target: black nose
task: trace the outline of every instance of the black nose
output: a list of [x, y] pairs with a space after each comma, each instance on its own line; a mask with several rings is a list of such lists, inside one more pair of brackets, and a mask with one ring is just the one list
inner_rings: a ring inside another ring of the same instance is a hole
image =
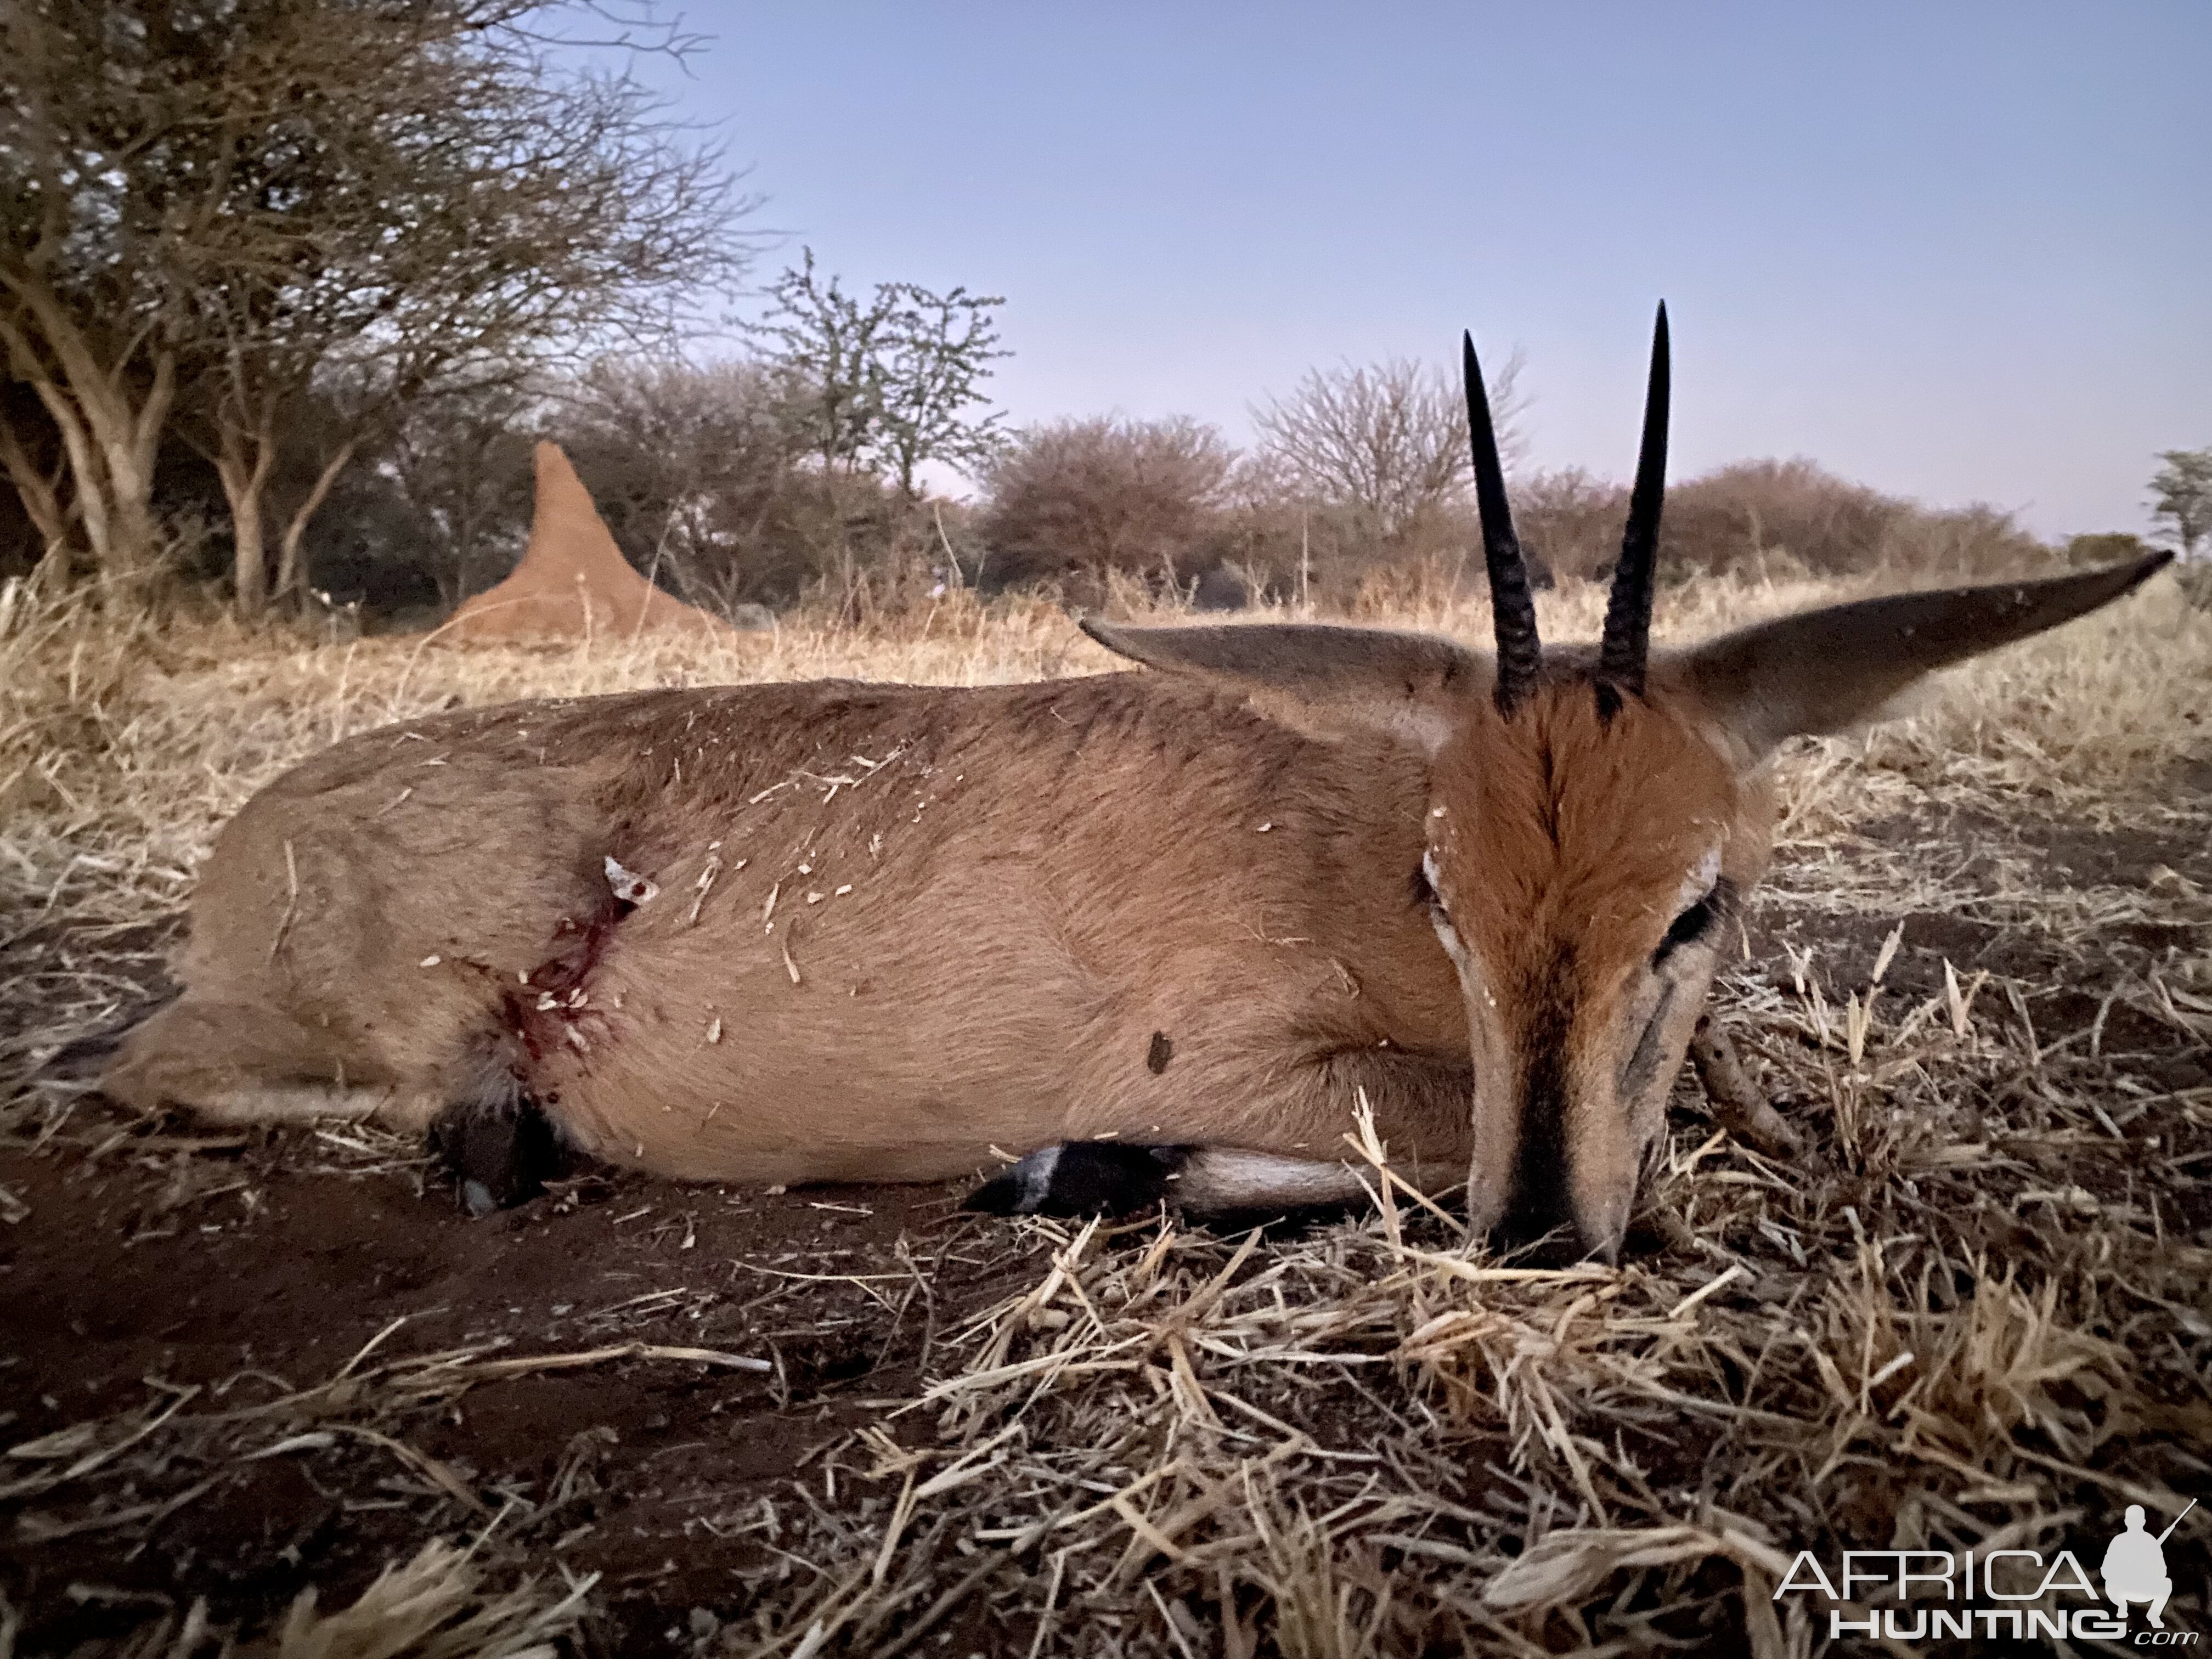
[[1569, 1266], [1585, 1259], [1592, 1251], [1571, 1197], [1575, 1171], [1565, 1129], [1569, 1094], [1565, 1068], [1567, 1049], [1565, 1017], [1556, 998], [1552, 1027], [1530, 1034], [1510, 1197], [1492, 1236], [1492, 1249], [1524, 1265], [1550, 1267]]
[[1593, 1237], [1582, 1227], [1561, 1182], [1523, 1182], [1501, 1222], [1492, 1231], [1490, 1242], [1493, 1252], [1519, 1266], [1548, 1268], [1569, 1267], [1593, 1259], [1611, 1262], [1616, 1251], [1613, 1241]]
[[1548, 1269], [1571, 1267], [1589, 1258], [1594, 1252], [1571, 1220], [1547, 1226], [1510, 1219], [1493, 1231], [1491, 1239], [1492, 1251], [1515, 1266]]

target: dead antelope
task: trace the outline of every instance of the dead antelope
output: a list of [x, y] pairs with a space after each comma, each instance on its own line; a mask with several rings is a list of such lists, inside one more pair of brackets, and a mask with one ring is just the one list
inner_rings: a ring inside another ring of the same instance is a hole
[[2080, 616], [2142, 583], [2163, 559], [2053, 580], [1875, 599], [1758, 625], [1680, 652], [1648, 647], [1667, 436], [1669, 361], [1661, 310], [1630, 518], [1600, 644], [1542, 648], [1471, 340], [1465, 358], [1496, 654], [1442, 638], [1309, 624], [1140, 628], [1089, 621], [1091, 636], [1152, 672], [963, 690], [830, 682], [650, 691], [456, 712], [350, 738], [256, 795], [222, 833], [193, 903], [182, 996], [128, 1036], [102, 1081], [123, 1102], [258, 1121], [347, 1111], [436, 1130], [477, 1209], [529, 1191], [532, 1137], [672, 1178], [735, 1182], [935, 1181], [1021, 1156], [972, 1200], [1004, 1212], [1128, 1207], [1168, 1194], [1194, 1212], [1356, 1200], [1341, 1142], [1363, 1092], [1395, 1164], [1431, 1192], [1464, 1182], [1474, 1224], [1615, 1253], [1733, 915], [1764, 870], [1776, 808], [1768, 763], [1787, 738], [1863, 722], [1927, 672]]

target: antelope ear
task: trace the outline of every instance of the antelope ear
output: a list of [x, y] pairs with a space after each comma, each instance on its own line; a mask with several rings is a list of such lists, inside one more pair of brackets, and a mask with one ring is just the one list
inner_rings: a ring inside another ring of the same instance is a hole
[[1893, 595], [1843, 605], [1759, 624], [1671, 655], [1654, 673], [1668, 687], [1687, 694], [1719, 720], [1757, 762], [1790, 737], [1832, 732], [1880, 716], [1887, 703], [1931, 672], [2070, 621], [2130, 592], [2168, 562], [2172, 555], [2163, 552], [2123, 566], [2049, 580]]
[[1432, 756], [1442, 745], [1469, 701], [1487, 695], [1495, 679], [1492, 661], [1438, 636], [1289, 623], [1202, 626], [1133, 626], [1085, 617], [1079, 625], [1107, 649], [1158, 671], [1210, 680], [1246, 695], [1264, 714], [1319, 737], [1381, 735]]

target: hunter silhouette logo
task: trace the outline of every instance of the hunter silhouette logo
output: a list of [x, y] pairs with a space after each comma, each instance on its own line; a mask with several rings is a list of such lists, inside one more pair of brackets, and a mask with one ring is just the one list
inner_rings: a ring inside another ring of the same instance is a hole
[[2142, 1504], [2130, 1504], [2124, 1512], [2125, 1529], [2110, 1542], [2100, 1569], [2106, 1596], [2124, 1620], [2131, 1602], [2147, 1602], [2149, 1624], [2155, 1629], [2164, 1629], [2162, 1613], [2172, 1589], [2165, 1565], [2162, 1545], [2196, 1504], [2194, 1498], [2179, 1516], [2154, 1538], [2145, 1531], [2145, 1511]]
[[[2123, 1642], [2137, 1648], [2197, 1647], [2202, 1632], [2168, 1629], [2163, 1615], [2173, 1590], [2163, 1546], [2198, 1504], [2192, 1498], [2162, 1533], [2148, 1533], [2143, 1505], [2129, 1505], [2124, 1529], [2112, 1538], [2100, 1562], [2101, 1594], [2086, 1564], [2069, 1548], [2051, 1553], [2014, 1546], [1956, 1552], [1940, 1549], [1844, 1550], [1838, 1561], [1826, 1564], [1811, 1550], [1800, 1550], [1773, 1592], [1773, 1600], [1812, 1594], [1826, 1603], [1830, 1639], [1859, 1637], [1882, 1641], [1895, 1653], [1917, 1650], [1900, 1644], [1949, 1639]], [[2129, 1633], [2130, 1606], [2147, 1609], [2148, 1626]]]

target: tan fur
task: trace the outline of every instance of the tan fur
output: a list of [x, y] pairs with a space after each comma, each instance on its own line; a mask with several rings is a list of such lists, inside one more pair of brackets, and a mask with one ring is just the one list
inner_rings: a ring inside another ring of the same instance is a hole
[[1495, 1219], [1505, 1212], [1526, 1133], [1530, 1077], [1553, 1048], [1562, 1093], [1532, 1108], [1559, 1110], [1561, 1146], [1575, 1149], [1561, 1168], [1560, 1215], [1594, 1238], [1619, 1236], [1643, 1156], [1717, 963], [1716, 939], [1694, 953], [1695, 971], [1674, 986], [1663, 1050], [1673, 1059], [1624, 1096], [1621, 1074], [1662, 990], [1644, 972], [1680, 907], [1686, 874], [1717, 851], [1717, 872], [1747, 894], [1765, 868], [1775, 807], [1763, 777], [1739, 780], [1691, 721], [1666, 702], [1629, 702], [1603, 720], [1588, 680], [1572, 675], [1540, 688], [1509, 720], [1485, 708], [1437, 756], [1431, 834], [1440, 896], [1472, 957], [1466, 1000], [1477, 1052], [1473, 1200], [1478, 1215]]
[[[1456, 988], [1403, 887], [1419, 855], [1420, 774], [1411, 757], [1366, 757], [1270, 726], [1228, 696], [1127, 677], [970, 691], [811, 685], [656, 692], [458, 714], [353, 738], [271, 785], [222, 832], [195, 906], [184, 998], [133, 1035], [105, 1086], [142, 1104], [199, 1104], [248, 1074], [386, 1086], [405, 1102], [433, 1097], [498, 1049], [571, 1136], [592, 1152], [671, 1176], [763, 1180], [929, 1178], [972, 1170], [1007, 1150], [1094, 1135], [1204, 1139], [1333, 1158], [1364, 1083], [1395, 1148], [1463, 1160], [1468, 1082]], [[657, 882], [659, 896], [611, 927], [605, 856]], [[1155, 1031], [1173, 1048], [1162, 1072], [1147, 1065]]]
[[1060, 1142], [1101, 1137], [1200, 1149], [1182, 1177], [1206, 1206], [1359, 1190], [1336, 1165], [1363, 1096], [1392, 1155], [1425, 1182], [1466, 1179], [1476, 1220], [1558, 1231], [1601, 1255], [1615, 1249], [1727, 929], [1656, 952], [1717, 876], [1747, 895], [1765, 866], [1775, 805], [1763, 769], [1779, 737], [1861, 718], [1921, 671], [2104, 603], [2154, 567], [2113, 573], [1843, 608], [1833, 632], [1861, 665], [1820, 650], [1820, 617], [1789, 618], [1654, 664], [1649, 693], [1603, 710], [1583, 653], [1553, 650], [1542, 683], [1501, 714], [1489, 659], [1445, 641], [1314, 626], [1091, 630], [1160, 672], [969, 690], [824, 684], [653, 691], [458, 713], [351, 738], [257, 794], [221, 834], [193, 903], [181, 999], [131, 1035], [102, 1083], [118, 1098], [234, 1118], [295, 1117], [319, 1103], [420, 1127], [447, 1103], [523, 1093], [577, 1146], [612, 1161], [687, 1180], [793, 1181], [939, 1179]]

